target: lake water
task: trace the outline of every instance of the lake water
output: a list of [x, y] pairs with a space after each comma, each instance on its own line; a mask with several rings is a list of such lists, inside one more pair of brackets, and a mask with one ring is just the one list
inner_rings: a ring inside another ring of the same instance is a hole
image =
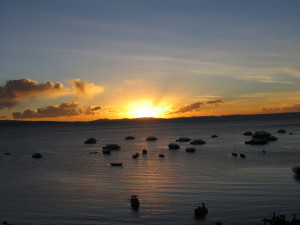
[[[291, 168], [296, 165], [300, 165], [300, 113], [290, 115], [212, 118], [202, 119], [131, 121], [106, 121], [90, 123], [1, 123], [0, 132], [0, 222], [6, 220], [18, 225], [119, 224], [214, 224], [218, 221], [228, 225], [246, 225], [263, 224], [260, 219], [272, 216], [273, 211], [279, 214], [285, 214], [288, 220], [293, 212], [300, 218], [300, 182], [293, 177]], [[263, 146], [244, 145], [244, 141], [251, 139], [242, 134], [247, 130], [254, 131], [263, 130], [271, 133], [280, 139]], [[184, 148], [192, 146], [188, 143], [180, 143], [180, 150], [169, 150], [167, 145], [182, 136], [205, 140], [207, 144], [196, 146], [196, 153], [186, 153]], [[209, 212], [205, 219], [194, 219], [193, 208], [204, 201]], [[113, 151], [110, 155], [102, 155], [102, 146], [112, 143], [120, 144], [122, 149]], [[129, 199], [131, 195], [138, 195], [141, 204], [138, 212], [131, 209]], [[100, 141], [93, 145], [83, 144], [88, 137], [94, 137]], [[34, 159], [30, 156], [38, 151], [44, 156], [40, 159]], [[123, 167], [111, 167], [109, 162], [123, 162]], [[234, 157], [230, 153], [234, 152], [246, 154], [246, 158]], [[146, 142], [145, 138], [152, 135], [157, 137], [158, 141]], [[123, 140], [126, 135], [134, 135], [136, 140]], [[131, 154], [140, 153], [140, 157], [134, 160]], [[276, 131], [282, 128], [288, 133], [280, 134]], [[145, 147], [148, 151], [147, 156], [141, 153]], [[165, 158], [158, 158], [160, 153], [164, 154]], [[215, 133], [219, 138], [210, 138]], [[99, 154], [90, 154], [96, 150]], [[5, 151], [12, 154], [4, 155]], [[266, 154], [261, 153], [264, 149]]]

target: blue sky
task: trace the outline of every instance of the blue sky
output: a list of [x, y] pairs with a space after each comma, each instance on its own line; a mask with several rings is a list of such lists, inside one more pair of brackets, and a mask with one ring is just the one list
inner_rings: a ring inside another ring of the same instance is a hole
[[10, 117], [11, 113], [28, 109], [36, 110], [40, 108], [78, 100], [83, 107], [101, 106], [102, 111], [96, 116], [114, 118], [126, 116], [126, 103], [148, 101], [151, 107], [167, 108], [170, 112], [197, 102], [205, 103], [211, 101], [222, 100], [223, 104], [212, 107], [203, 107], [179, 116], [232, 114], [239, 113], [246, 114], [268, 112], [299, 111], [300, 69], [300, 2], [295, 0], [279, 1], [176, 1], [172, 0], [158, 1], [135, 0], [135, 1], [58, 0], [48, 1], [44, 0], [10, 1], [0, 0], [0, 81], [3, 88], [8, 80], [28, 79], [41, 83], [48, 81], [61, 83], [67, 88], [71, 88], [72, 80], [78, 79], [103, 89], [85, 100], [76, 98], [71, 94], [48, 98], [46, 93], [42, 99], [36, 96], [29, 96], [11, 107], [3, 107], [0, 111], [6, 117]]

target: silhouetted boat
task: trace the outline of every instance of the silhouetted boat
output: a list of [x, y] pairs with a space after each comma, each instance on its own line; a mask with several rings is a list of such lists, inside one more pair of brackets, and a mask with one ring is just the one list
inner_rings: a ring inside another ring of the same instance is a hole
[[198, 207], [194, 209], [194, 214], [196, 218], [201, 218], [205, 217], [208, 213], [208, 209], [206, 208], [204, 203], [203, 202], [201, 208], [200, 206], [196, 206]]
[[268, 140], [264, 138], [255, 138], [248, 141], [245, 141], [245, 144], [256, 145], [263, 145], [268, 143]]
[[187, 147], [185, 151], [188, 152], [195, 152], [196, 150], [196, 149], [192, 147], [188, 147], [188, 149]]
[[130, 200], [131, 202], [131, 207], [135, 209], [138, 209], [140, 205], [140, 203], [137, 195], [132, 195]]
[[200, 139], [196, 139], [194, 140], [193, 140], [189, 143], [195, 145], [201, 144], [205, 144], [206, 142]]
[[34, 153], [32, 156], [32, 158], [42, 158], [42, 155], [39, 153]]
[[246, 157], [245, 154], [240, 154], [241, 159], [242, 158], [245, 158]]
[[111, 150], [109, 149], [105, 149], [101, 151], [103, 152], [101, 153], [106, 154], [111, 154]]
[[119, 150], [121, 146], [120, 146], [116, 144], [108, 144], [102, 148], [105, 150], [105, 149], [114, 150]]
[[83, 143], [88, 144], [94, 144], [98, 141], [94, 138], [90, 138], [88, 139]]
[[177, 139], [176, 142], [187, 142], [191, 140], [190, 138], [186, 137], [181, 137]]
[[157, 140], [157, 138], [153, 136], [150, 136], [145, 139], [148, 141], [153, 141]]
[[138, 158], [139, 156], [138, 152], [137, 154], [136, 152], [133, 156], [132, 154], [132, 158]]
[[286, 130], [284, 129], [280, 129], [276, 132], [281, 133], [286, 133]]
[[127, 136], [126, 135], [125, 140], [132, 140], [136, 138], [133, 136]]
[[113, 166], [122, 166], [124, 164], [122, 163], [110, 163], [112, 167]]
[[164, 154], [159, 154], [159, 157], [164, 157]]
[[170, 143], [168, 146], [169, 149], [174, 149], [172, 150], [176, 149], [180, 149], [180, 146], [178, 144], [174, 143]]
[[237, 157], [239, 155], [236, 153], [232, 153], [232, 157], [233, 156]]
[[147, 154], [147, 150], [145, 149], [143, 149], [142, 154], [146, 155]]
[[212, 135], [211, 138], [217, 138], [219, 136], [215, 135]]

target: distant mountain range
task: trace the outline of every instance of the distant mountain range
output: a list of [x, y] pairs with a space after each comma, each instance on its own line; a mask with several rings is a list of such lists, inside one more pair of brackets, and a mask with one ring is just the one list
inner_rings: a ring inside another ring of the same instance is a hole
[[115, 123], [138, 122], [192, 122], [190, 123], [199, 122], [221, 122], [228, 121], [243, 120], [247, 121], [256, 120], [269, 120], [292, 119], [299, 119], [300, 124], [300, 111], [295, 113], [290, 113], [268, 114], [242, 115], [237, 114], [233, 115], [215, 116], [188, 117], [172, 118], [155, 118], [149, 117], [129, 119], [128, 118], [120, 119], [102, 119], [86, 122], [69, 122], [47, 121], [33, 121], [11, 120], [0, 120], [0, 125], [10, 125], [16, 124], [14, 125], [21, 124], [47, 124], [70, 123]]

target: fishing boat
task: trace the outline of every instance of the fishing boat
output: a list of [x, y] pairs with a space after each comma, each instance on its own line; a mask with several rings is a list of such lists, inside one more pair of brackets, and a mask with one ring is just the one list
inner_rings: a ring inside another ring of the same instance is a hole
[[148, 141], [156, 141], [157, 139], [157, 138], [153, 136], [150, 136], [145, 139]]
[[131, 207], [135, 209], [138, 209], [140, 205], [140, 203], [137, 195], [132, 195], [130, 200], [131, 202]]
[[169, 149], [180, 149], [180, 146], [178, 144], [174, 143], [170, 143], [168, 146]]
[[206, 208], [204, 203], [203, 202], [201, 207], [199, 206], [197, 206], [194, 210], [194, 214], [196, 218], [201, 218], [205, 217], [208, 213], [208, 209]]
[[177, 139], [176, 142], [187, 142], [191, 140], [190, 138], [186, 137], [181, 137]]
[[126, 135], [125, 140], [134, 140], [136, 138], [133, 136], [127, 136]]
[[110, 154], [111, 152], [111, 150], [109, 149], [106, 149], [102, 150], [102, 153], [105, 154]]
[[88, 144], [94, 144], [98, 141], [94, 138], [90, 138], [88, 139], [83, 143]]
[[187, 147], [185, 151], [188, 152], [195, 152], [196, 150], [196, 149], [192, 147], [188, 147], [188, 149]]
[[122, 163], [110, 163], [112, 167], [113, 166], [122, 166], [124, 164]]
[[110, 150], [119, 150], [121, 146], [120, 146], [116, 144], [107, 144], [107, 145], [103, 147], [103, 150], [109, 149]]
[[190, 143], [190, 144], [197, 145], [201, 144], [205, 144], [206, 142], [200, 139], [194, 139], [196, 140], [192, 140]]

